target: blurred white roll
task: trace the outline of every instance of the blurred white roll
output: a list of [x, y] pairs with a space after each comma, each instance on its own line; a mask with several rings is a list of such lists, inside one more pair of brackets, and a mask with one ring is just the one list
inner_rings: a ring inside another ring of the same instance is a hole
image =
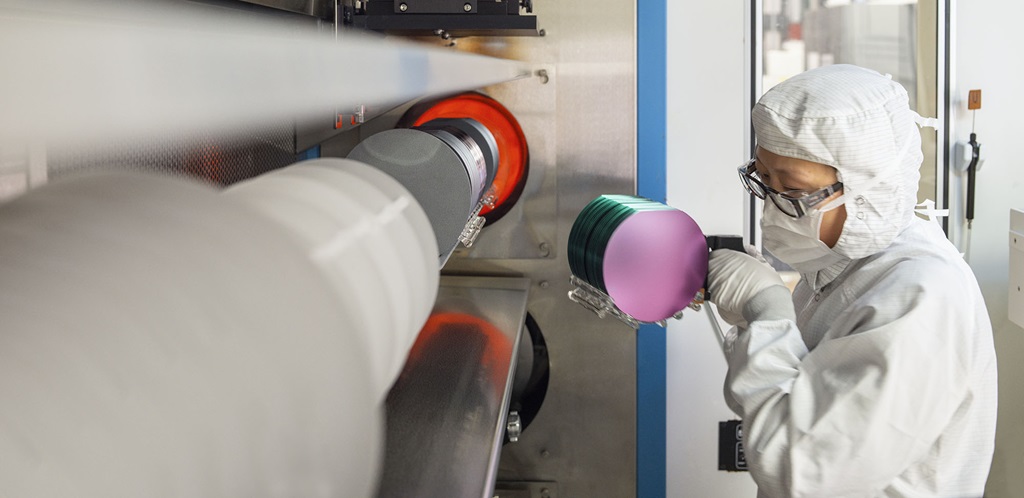
[[366, 380], [371, 360], [352, 338], [366, 331], [354, 329], [353, 304], [339, 305], [336, 283], [310, 262], [308, 250], [290, 231], [208, 188], [171, 178], [120, 172], [53, 183], [0, 206], [0, 400], [0, 496], [23, 497], [46, 496], [127, 497], [154, 496], [367, 496], [373, 492], [381, 460], [380, 389]]
[[83, 2], [75, 0], [5, 0], [0, 3], [0, 122], [0, 137], [52, 143], [123, 139], [125, 135], [142, 138], [188, 135], [198, 128], [228, 132], [259, 122], [265, 123], [322, 118], [333, 112], [351, 113], [359, 106], [389, 106], [420, 97], [478, 88], [531, 75], [531, 70], [521, 63], [346, 31], [342, 40], [323, 35], [313, 27], [273, 24], [223, 9], [210, 9], [188, 2]]
[[[396, 258], [389, 261], [389, 266], [398, 271], [397, 277], [393, 271], [391, 283], [403, 290], [401, 305], [394, 303], [389, 313], [394, 313], [403, 306], [412, 325], [394, 328], [399, 337], [398, 347], [393, 349], [393, 368], [385, 378], [389, 387], [400, 371], [420, 329], [427, 319], [435, 301], [439, 282], [439, 268], [436, 256], [437, 244], [427, 215], [408, 190], [392, 177], [372, 167], [352, 160], [336, 158], [323, 158], [303, 162], [290, 168], [285, 168], [274, 173], [282, 176], [301, 177], [331, 185], [371, 212], [371, 219], [379, 224], [375, 227], [385, 236], [382, 246], [370, 245], [374, 248], [393, 249], [397, 252]], [[331, 252], [321, 251], [321, 262], [331, 261], [335, 265], [351, 266], [348, 261], [324, 258]]]
[[0, 400], [0, 496], [189, 496], [368, 496], [374, 491], [382, 455], [381, 418], [384, 400], [435, 300], [439, 278], [436, 240], [426, 213], [398, 181], [367, 165], [347, 159], [319, 159], [294, 165], [238, 184], [221, 193], [180, 179], [141, 174], [109, 173], [56, 182], [0, 206]]
[[224, 196], [247, 205], [278, 223], [290, 233], [329, 280], [339, 306], [345, 306], [353, 328], [361, 331], [357, 338], [370, 355], [373, 381], [381, 402], [403, 367], [406, 357], [435, 300], [439, 278], [436, 242], [427, 216], [408, 191], [390, 176], [360, 162], [337, 158], [324, 158], [302, 162], [235, 185], [225, 191]]

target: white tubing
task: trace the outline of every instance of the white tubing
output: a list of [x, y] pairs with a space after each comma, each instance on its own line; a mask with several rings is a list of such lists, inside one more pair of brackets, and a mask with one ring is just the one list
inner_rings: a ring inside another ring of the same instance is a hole
[[360, 106], [386, 106], [420, 97], [478, 88], [530, 75], [521, 63], [347, 32], [342, 42], [307, 30], [258, 22], [250, 17], [217, 15], [220, 11], [170, 5], [166, 2], [104, 2], [7, 0], [0, 4], [0, 110], [0, 137], [47, 141], [52, 144], [66, 141], [117, 140], [127, 137], [150, 138], [192, 133], [195, 129], [232, 131], [259, 121], [263, 123], [322, 118], [332, 112], [350, 114]]

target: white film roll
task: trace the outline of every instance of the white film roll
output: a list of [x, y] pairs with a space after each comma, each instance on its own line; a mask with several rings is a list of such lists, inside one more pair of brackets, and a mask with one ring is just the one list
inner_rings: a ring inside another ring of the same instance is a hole
[[398, 335], [398, 346], [393, 351], [388, 380], [393, 381], [400, 372], [406, 357], [435, 300], [439, 276], [436, 257], [436, 244], [430, 231], [429, 221], [410, 193], [389, 176], [367, 165], [346, 159], [331, 158], [307, 161], [283, 170], [280, 174], [298, 175], [328, 183], [369, 209], [380, 223], [380, 229], [388, 239], [388, 243], [399, 255], [390, 263], [402, 275], [395, 281], [405, 293], [405, 301], [392, 303], [391, 313], [402, 313], [408, 316], [410, 325], [395, 329]]
[[366, 379], [369, 359], [349, 338], [351, 323], [320, 270], [310, 263], [306, 252], [278, 225], [205, 187], [170, 178], [124, 173], [100, 175], [49, 184], [0, 207], [0, 313], [4, 317], [0, 348], [0, 496], [48, 496], [368, 496], [375, 487], [381, 452], [379, 395]]
[[339, 305], [349, 308], [348, 315], [354, 317], [361, 336], [351, 338], [364, 346], [372, 360], [371, 372], [381, 401], [401, 370], [406, 356], [433, 304], [437, 289], [438, 275], [436, 247], [426, 214], [407, 191], [391, 177], [359, 162], [345, 159], [317, 159], [296, 164], [239, 184], [225, 191], [225, 195], [250, 205], [292, 232], [329, 279], [337, 294]]

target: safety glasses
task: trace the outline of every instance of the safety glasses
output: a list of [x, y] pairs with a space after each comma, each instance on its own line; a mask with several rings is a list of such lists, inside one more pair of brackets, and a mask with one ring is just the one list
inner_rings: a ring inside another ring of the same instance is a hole
[[800, 218], [806, 215], [815, 207], [842, 189], [842, 182], [837, 182], [831, 185], [812, 192], [797, 190], [782, 192], [777, 191], [766, 185], [761, 179], [755, 167], [756, 158], [752, 158], [738, 168], [738, 173], [742, 183], [748, 192], [763, 200], [770, 198], [780, 211], [794, 218]]

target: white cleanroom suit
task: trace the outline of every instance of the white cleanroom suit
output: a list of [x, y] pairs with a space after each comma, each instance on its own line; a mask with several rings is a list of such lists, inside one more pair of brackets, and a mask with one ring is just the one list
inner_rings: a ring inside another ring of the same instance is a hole
[[[809, 257], [805, 250], [793, 265], [803, 276], [792, 296], [765, 264], [738, 252], [716, 251], [710, 260], [709, 285], [713, 301], [728, 315], [741, 314], [744, 321], [728, 351], [727, 402], [744, 420], [746, 455], [761, 496], [919, 496], [974, 497], [983, 495], [994, 445], [997, 398], [996, 362], [989, 319], [975, 276], [936, 224], [913, 216], [921, 155], [919, 133], [903, 87], [878, 73], [853, 66], [839, 65], [816, 69], [787, 80], [764, 95], [751, 114], [759, 147], [771, 152], [835, 167], [842, 183], [846, 218], [839, 241]], [[764, 246], [780, 256], [794, 254], [786, 244], [803, 247], [799, 235], [767, 237]], [[778, 208], [765, 201], [765, 211]]]

